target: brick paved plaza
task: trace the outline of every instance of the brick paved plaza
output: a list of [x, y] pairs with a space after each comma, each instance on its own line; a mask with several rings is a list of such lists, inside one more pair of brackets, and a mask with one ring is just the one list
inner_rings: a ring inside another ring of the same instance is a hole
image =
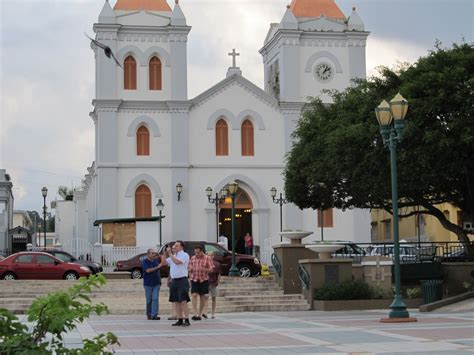
[[141, 315], [92, 317], [86, 324], [80, 326], [78, 331], [67, 335], [65, 341], [72, 347], [79, 343], [80, 337], [90, 337], [99, 332], [113, 331], [118, 337], [122, 347], [116, 348], [118, 354], [306, 354], [322, 353], [339, 354], [370, 354], [374, 353], [393, 354], [406, 353], [415, 354], [466, 354], [474, 352], [474, 312], [472, 300], [466, 300], [462, 306], [429, 313], [420, 313], [413, 309], [409, 313], [419, 319], [417, 323], [395, 324], [383, 324], [379, 322], [380, 318], [388, 316], [386, 311], [320, 312], [272, 312], [219, 314], [216, 319], [193, 322], [191, 327], [171, 327], [172, 320], [147, 321]]

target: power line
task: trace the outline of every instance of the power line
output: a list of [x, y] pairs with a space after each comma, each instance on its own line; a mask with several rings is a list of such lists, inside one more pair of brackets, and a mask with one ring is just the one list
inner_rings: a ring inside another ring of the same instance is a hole
[[33, 169], [16, 166], [14, 165], [6, 164], [4, 165], [9, 165], [14, 168], [17, 169], [22, 170], [35, 172], [44, 173], [52, 175], [63, 176], [77, 178], [81, 179], [84, 176], [79, 176], [64, 174], [59, 173], [50, 171]]

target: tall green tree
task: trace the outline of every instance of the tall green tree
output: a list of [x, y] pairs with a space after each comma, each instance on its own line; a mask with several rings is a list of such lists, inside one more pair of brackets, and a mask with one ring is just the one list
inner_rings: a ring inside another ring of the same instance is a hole
[[[445, 202], [451, 203], [462, 211], [462, 220], [474, 220], [474, 49], [472, 43], [454, 44], [447, 49], [438, 44], [435, 49], [412, 65], [403, 65], [396, 69], [380, 68], [378, 76], [359, 81], [343, 92], [331, 92], [334, 104], [326, 105], [316, 98], [309, 103], [294, 133], [295, 144], [287, 157], [285, 172], [285, 189], [287, 198], [301, 208], [377, 208], [384, 209], [391, 213], [391, 196], [389, 152], [384, 146], [373, 110], [384, 99], [391, 99], [398, 91], [410, 102], [402, 141], [398, 148], [398, 171], [399, 207], [422, 206], [421, 212], [436, 217], [445, 228], [457, 234], [460, 241], [468, 243], [467, 232], [460, 226], [450, 222], [436, 205]], [[417, 213], [415, 211], [400, 217]]]

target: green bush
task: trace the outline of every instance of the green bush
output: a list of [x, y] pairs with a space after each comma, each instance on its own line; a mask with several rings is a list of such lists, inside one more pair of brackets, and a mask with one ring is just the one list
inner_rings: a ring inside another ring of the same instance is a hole
[[87, 294], [92, 292], [92, 287], [100, 287], [107, 281], [103, 275], [94, 275], [86, 279], [82, 278], [66, 292], [59, 292], [51, 293], [46, 296], [35, 299], [27, 313], [27, 320], [32, 323], [31, 327], [22, 324], [16, 316], [6, 309], [0, 307], [0, 354], [10, 355], [17, 354], [104, 354], [112, 353], [106, 348], [113, 344], [119, 344], [116, 336], [111, 333], [101, 334], [91, 339], [84, 339], [83, 349], [67, 349], [63, 343], [63, 335], [69, 331], [73, 330], [93, 313], [99, 314], [108, 313], [107, 306], [102, 303], [92, 305], [91, 300]]
[[421, 288], [417, 287], [413, 287], [415, 288], [407, 288], [406, 291], [406, 295], [408, 299], [413, 299], [420, 298], [422, 295]]
[[328, 283], [324, 284], [321, 288], [316, 291], [315, 298], [317, 300], [351, 300], [370, 299], [374, 297], [374, 292], [370, 286], [363, 280], [351, 280], [337, 283]]

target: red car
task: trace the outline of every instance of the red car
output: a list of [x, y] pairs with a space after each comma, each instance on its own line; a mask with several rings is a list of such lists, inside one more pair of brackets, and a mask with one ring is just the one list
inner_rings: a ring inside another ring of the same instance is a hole
[[76, 280], [80, 277], [83, 277], [91, 275], [89, 268], [74, 263], [64, 262], [57, 258], [49, 254], [42, 252], [21, 252], [12, 255], [0, 261], [0, 279], [5, 280], [28, 279], [57, 279]]

